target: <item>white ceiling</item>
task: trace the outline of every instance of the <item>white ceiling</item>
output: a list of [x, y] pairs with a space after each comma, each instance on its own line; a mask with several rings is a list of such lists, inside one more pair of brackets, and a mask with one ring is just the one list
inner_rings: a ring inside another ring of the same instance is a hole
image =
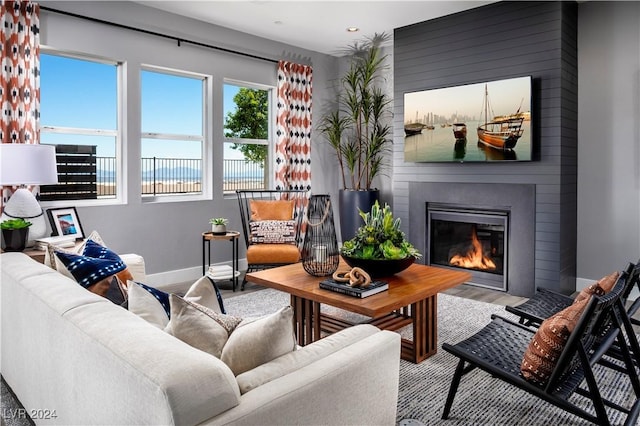
[[[460, 0], [444, 1], [425, 0], [401, 1], [313, 1], [309, 0], [287, 1], [234, 0], [184, 1], [143, 1], [136, 2], [155, 8], [284, 43], [311, 50], [333, 55], [339, 55], [340, 50], [366, 37], [383, 32], [393, 35], [393, 29], [484, 5], [496, 1], [464, 1]], [[357, 27], [361, 30], [352, 34], [345, 30], [349, 27]]]

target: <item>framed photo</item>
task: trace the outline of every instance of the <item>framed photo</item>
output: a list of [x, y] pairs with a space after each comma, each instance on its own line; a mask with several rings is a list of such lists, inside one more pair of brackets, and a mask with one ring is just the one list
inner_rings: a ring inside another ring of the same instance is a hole
[[56, 208], [48, 209], [47, 213], [51, 226], [53, 236], [69, 236], [78, 239], [82, 239], [84, 236], [80, 221], [75, 207], [70, 207], [66, 208]]

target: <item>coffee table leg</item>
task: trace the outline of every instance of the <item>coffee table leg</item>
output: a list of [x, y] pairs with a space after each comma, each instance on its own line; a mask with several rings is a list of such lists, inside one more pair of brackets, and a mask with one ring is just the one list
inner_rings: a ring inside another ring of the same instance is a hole
[[437, 295], [434, 295], [411, 305], [411, 313], [413, 321], [413, 344], [412, 353], [407, 353], [403, 351], [403, 358], [415, 363], [419, 363], [437, 352]]
[[320, 339], [320, 304], [316, 302], [293, 295], [291, 295], [291, 304], [293, 311], [294, 330], [297, 336], [298, 345], [303, 346]]

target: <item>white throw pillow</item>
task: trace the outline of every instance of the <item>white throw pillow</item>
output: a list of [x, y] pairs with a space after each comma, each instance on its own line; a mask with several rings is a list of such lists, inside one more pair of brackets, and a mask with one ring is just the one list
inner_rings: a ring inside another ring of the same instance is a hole
[[[159, 300], [146, 290], [133, 281], [128, 281], [129, 294], [128, 309], [163, 330], [167, 325], [169, 321], [169, 316]], [[214, 286], [205, 276], [193, 283], [183, 298], [186, 300], [196, 303], [219, 313], [221, 312]], [[164, 298], [169, 298], [166, 294]], [[159, 290], [158, 292], [164, 293]]]
[[199, 304], [184, 299], [172, 293], [170, 297], [171, 317], [166, 327], [165, 331], [193, 347], [220, 358], [222, 349], [227, 341], [229, 335], [243, 319], [238, 317], [222, 314]]
[[296, 349], [296, 342], [293, 324], [293, 311], [291, 307], [287, 306], [272, 314], [256, 319], [245, 319], [233, 331], [222, 349], [221, 360], [227, 364], [236, 376]]
[[169, 318], [165, 309], [157, 298], [144, 288], [134, 281], [128, 281], [128, 310], [144, 319], [158, 328], [163, 329], [168, 325]]
[[203, 276], [194, 283], [191, 286], [184, 296], [184, 299], [206, 307], [216, 312], [221, 313], [221, 309], [214, 286], [207, 277]]

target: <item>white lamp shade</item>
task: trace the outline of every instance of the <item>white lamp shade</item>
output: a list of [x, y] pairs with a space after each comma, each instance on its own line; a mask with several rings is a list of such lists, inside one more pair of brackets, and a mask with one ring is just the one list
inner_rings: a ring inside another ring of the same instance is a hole
[[54, 184], [58, 182], [55, 147], [51, 145], [3, 143], [0, 146], [0, 185], [7, 186]]

